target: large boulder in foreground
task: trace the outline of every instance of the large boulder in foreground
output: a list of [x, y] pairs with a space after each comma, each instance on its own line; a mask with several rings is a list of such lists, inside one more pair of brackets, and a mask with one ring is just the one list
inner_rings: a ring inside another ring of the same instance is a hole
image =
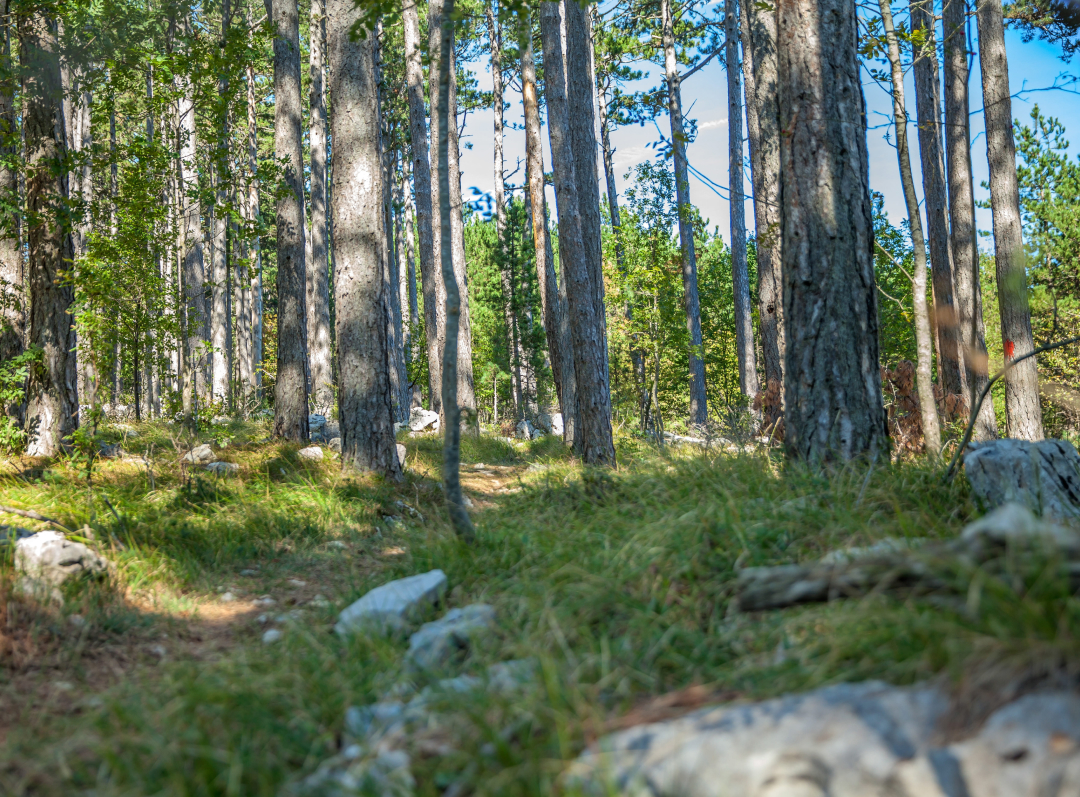
[[934, 686], [894, 687], [876, 682], [837, 685], [801, 695], [790, 695], [763, 702], [707, 708], [674, 720], [638, 726], [601, 739], [572, 766], [569, 778], [587, 794], [652, 797], [869, 797], [880, 794], [892, 797], [991, 797], [1080, 794], [1080, 696], [1065, 691], [1027, 695], [995, 711], [976, 735], [954, 742], [942, 741], [938, 727], [949, 710], [949, 698]]
[[447, 577], [442, 570], [437, 569], [425, 573], [393, 581], [373, 589], [341, 612], [334, 630], [342, 636], [361, 631], [387, 632], [404, 629], [418, 614], [436, 604], [446, 591]]
[[98, 577], [107, 573], [108, 561], [83, 544], [65, 539], [64, 535], [55, 531], [43, 531], [17, 540], [14, 559], [16, 571], [21, 574], [19, 589], [25, 593], [55, 599], [59, 597], [58, 587], [71, 579], [83, 577]]
[[1044, 519], [1072, 523], [1080, 523], [1080, 456], [1070, 442], [1055, 439], [1033, 442], [1011, 439], [1004, 439], [971, 445], [964, 456], [964, 468], [977, 501], [987, 510], [1012, 502], [1022, 504]]

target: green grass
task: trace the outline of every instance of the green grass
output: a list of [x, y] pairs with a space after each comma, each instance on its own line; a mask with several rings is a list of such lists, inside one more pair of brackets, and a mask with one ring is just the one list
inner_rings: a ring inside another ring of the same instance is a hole
[[[294, 446], [248, 443], [266, 433], [237, 424], [228, 456], [242, 465], [240, 479], [182, 481], [175, 465], [159, 462], [152, 489], [145, 471], [103, 472], [92, 494], [61, 464], [48, 469], [38, 483], [0, 480], [0, 503], [31, 506], [76, 528], [88, 523], [119, 564], [114, 585], [75, 605], [93, 619], [85, 650], [184, 626], [170, 610], [204, 601], [246, 567], [259, 564], [258, 590], [315, 572], [335, 607], [308, 611], [273, 648], [259, 644], [259, 627], [250, 621], [238, 632], [242, 641], [220, 659], [146, 664], [71, 713], [45, 713], [11, 732], [0, 762], [0, 790], [6, 794], [167, 795], [273, 795], [339, 749], [346, 707], [378, 700], [403, 679], [404, 639], [340, 638], [330, 632], [337, 610], [381, 582], [438, 567], [449, 575], [451, 607], [482, 600], [496, 606], [500, 630], [447, 672], [478, 672], [493, 662], [533, 656], [541, 664], [536, 687], [514, 697], [451, 702], [441, 734], [457, 748], [445, 756], [413, 755], [419, 794], [434, 795], [458, 780], [483, 796], [558, 794], [562, 768], [612, 719], [649, 698], [698, 683], [726, 694], [763, 697], [843, 680], [877, 678], [903, 684], [941, 674], [962, 689], [1005, 677], [1041, 678], [1080, 665], [1076, 636], [1080, 606], [1053, 566], [952, 573], [957, 595], [887, 596], [752, 615], [732, 611], [733, 583], [737, 567], [813, 560], [829, 550], [891, 537], [938, 538], [954, 536], [975, 513], [962, 478], [942, 487], [939, 470], [916, 464], [851, 467], [826, 475], [784, 465], [767, 456], [657, 449], [628, 436], [619, 440], [620, 469], [612, 472], [579, 468], [555, 439], [512, 445], [490, 437], [463, 439], [463, 461], [516, 469], [497, 477], [504, 487], [524, 489], [491, 495], [474, 514], [478, 535], [475, 546], [461, 545], [447, 525], [436, 480], [442, 445], [434, 438], [407, 439], [410, 475], [402, 486], [342, 475], [335, 464], [300, 462]], [[407, 501], [427, 518], [389, 526], [395, 500]], [[40, 639], [61, 638], [62, 616], [37, 618]], [[148, 427], [128, 449], [167, 443], [163, 428]], [[160, 609], [135, 611], [127, 599], [133, 591], [154, 596]], [[78, 658], [70, 655], [64, 678], [78, 678]], [[325, 546], [333, 538], [350, 544], [345, 553]], [[71, 651], [73, 643], [65, 637], [48, 650]], [[103, 503], [106, 494], [120, 516], [119, 522]]]

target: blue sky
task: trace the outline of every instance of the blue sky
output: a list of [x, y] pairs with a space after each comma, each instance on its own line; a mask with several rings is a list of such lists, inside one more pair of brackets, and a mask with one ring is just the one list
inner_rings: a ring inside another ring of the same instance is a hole
[[[1029, 91], [1013, 99], [1013, 116], [1026, 123], [1035, 102], [1045, 113], [1060, 118], [1069, 135], [1073, 157], [1080, 151], [1080, 98], [1075, 93], [1031, 91], [1052, 85], [1059, 74], [1080, 75], [1080, 56], [1071, 65], [1060, 61], [1058, 50], [1036, 41], [1023, 43], [1019, 34], [1008, 30], [1006, 37], [1012, 92]], [[726, 76], [721, 59], [715, 59], [683, 84], [683, 106], [698, 123], [698, 137], [688, 148], [688, 158], [695, 168], [719, 184], [727, 185], [728, 141]], [[493, 188], [493, 116], [490, 110], [468, 114], [464, 139], [472, 148], [462, 152], [462, 184], [467, 198], [473, 187], [488, 194]], [[890, 126], [868, 131], [868, 144], [872, 189], [883, 193], [889, 218], [896, 224], [907, 217], [900, 186], [893, 130]], [[659, 139], [655, 126], [619, 128], [612, 135], [618, 188], [621, 195], [626, 189], [625, 173], [636, 164], [656, 156], [650, 145]], [[976, 56], [970, 89], [972, 150], [976, 199], [987, 199], [988, 192], [979, 185], [988, 175], [981, 105], [981, 79]], [[729, 228], [729, 202], [691, 177], [691, 199], [727, 241]], [[881, 125], [891, 113], [891, 97], [864, 72], [864, 89], [872, 126]], [[513, 170], [524, 154], [524, 131], [507, 129], [505, 143], [507, 173]], [[508, 92], [507, 123], [523, 123], [520, 95]], [[482, 89], [491, 90], [491, 76], [486, 62], [471, 65]], [[918, 195], [922, 197], [914, 124], [909, 125]], [[991, 229], [990, 210], [978, 210], [979, 229]], [[907, 93], [909, 117], [914, 117], [914, 90], [909, 72]], [[551, 160], [544, 128], [545, 168], [551, 170]], [[746, 212], [748, 230], [753, 230], [753, 209], [748, 201]], [[666, 116], [658, 121], [661, 131], [668, 132]], [[642, 82], [641, 88], [658, 83], [655, 77]], [[990, 238], [982, 238], [980, 246], [992, 247]], [[520, 184], [521, 173], [512, 180]], [[748, 175], [745, 190], [750, 191]]]

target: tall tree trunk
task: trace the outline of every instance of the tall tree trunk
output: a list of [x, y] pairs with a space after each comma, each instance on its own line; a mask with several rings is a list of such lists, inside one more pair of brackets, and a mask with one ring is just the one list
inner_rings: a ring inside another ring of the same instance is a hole
[[932, 6], [927, 6], [928, 0], [919, 0], [909, 5], [913, 29], [923, 31], [922, 44], [913, 49], [919, 143], [928, 233], [940, 369], [940, 382], [945, 394], [964, 394], [963, 363], [959, 343], [958, 321], [954, 297], [953, 256], [949, 239], [948, 205], [941, 124], [941, 88], [937, 55], [936, 26]]
[[[700, 427], [706, 423], [708, 415], [706, 399], [704, 362], [700, 355], [702, 348], [702, 339], [696, 263], [693, 236], [693, 209], [690, 203], [687, 162], [685, 150], [686, 140], [682, 118], [680, 80], [675, 50], [671, 0], [661, 0], [662, 42], [664, 51], [665, 75], [676, 187], [686, 323], [691, 348], [688, 353], [689, 369], [690, 423]], [[737, 326], [739, 319], [738, 314], [743, 308], [736, 293]], [[740, 346], [740, 382], [743, 382], [742, 350]]]
[[273, 20], [277, 33], [274, 42], [275, 155], [284, 165], [285, 192], [279, 196], [276, 207], [278, 326], [277, 370], [275, 392], [274, 436], [297, 441], [307, 440], [309, 435], [306, 359], [306, 289], [303, 166], [301, 123], [299, 26], [297, 0], [273, 0]]
[[424, 316], [429, 375], [430, 410], [441, 413], [441, 355], [444, 337], [444, 319], [441, 314], [444, 298], [433, 231], [434, 224], [432, 203], [433, 193], [421, 57], [419, 22], [416, 0], [403, 0], [402, 11], [404, 30], [405, 67], [407, 85], [417, 231], [422, 289], [424, 300]]
[[59, 170], [65, 151], [59, 48], [53, 20], [43, 11], [37, 10], [19, 18], [20, 60], [23, 67], [23, 120], [26, 144], [29, 296], [29, 346], [42, 349], [41, 361], [30, 370], [26, 427], [30, 437], [27, 453], [31, 456], [53, 456], [59, 453], [67, 436], [77, 427], [78, 399], [76, 389], [75, 332], [72, 312], [73, 288], [60, 277], [72, 255], [69, 238], [59, 216], [64, 200], [64, 179]]
[[[236, 267], [233, 292], [235, 307], [236, 347], [236, 368], [237, 384], [235, 393], [237, 406], [242, 418], [248, 416], [254, 381], [254, 364], [252, 356], [251, 297], [252, 250], [247, 235], [240, 235], [238, 226], [233, 226], [233, 232], [239, 243], [239, 250], [235, 261]], [[245, 186], [234, 185], [234, 199], [239, 207], [240, 219], [247, 223], [251, 218]]]
[[[402, 195], [402, 250], [406, 267], [402, 272], [402, 278], [405, 282], [401, 298], [402, 306], [408, 308], [408, 323], [405, 340], [406, 354], [410, 362], [413, 354], [412, 328], [419, 320], [419, 310], [417, 290], [415, 244], [415, 215], [411, 175], [411, 159], [403, 152], [401, 162], [402, 169], [400, 187]], [[410, 384], [410, 399], [415, 387]]]
[[785, 441], [789, 457], [816, 463], [889, 455], [879, 371], [878, 322], [873, 253], [874, 243], [864, 105], [858, 64], [856, 7], [852, 0], [791, 0], [778, 5], [778, 109], [784, 136], [779, 140], [783, 181], [782, 263], [785, 335]]
[[909, 229], [914, 252], [913, 298], [917, 351], [916, 378], [924, 443], [927, 453], [936, 459], [941, 449], [940, 426], [931, 375], [932, 361], [932, 338], [926, 294], [927, 273], [926, 250], [919, 207], [912, 173], [907, 134], [907, 117], [904, 86], [904, 77], [898, 40], [893, 23], [890, 0], [879, 0], [887, 46], [887, 53], [891, 68], [891, 82], [898, 162], [909, 221]]
[[[246, 188], [248, 199], [247, 204], [250, 222], [255, 226], [255, 234], [252, 243], [252, 271], [250, 275], [251, 309], [251, 350], [249, 356], [253, 378], [247, 386], [248, 395], [259, 395], [261, 390], [263, 352], [263, 298], [261, 248], [259, 229], [261, 222], [261, 213], [257, 174], [258, 159], [257, 144], [257, 115], [255, 91], [255, 78], [253, 65], [249, 63], [246, 70], [247, 84], [247, 152], [248, 180]], [[248, 4], [247, 15], [249, 31], [249, 45], [254, 42], [252, 2]]]
[[[456, 67], [453, 48], [451, 46], [449, 70], [449, 105], [445, 112], [448, 121], [449, 149], [448, 157], [451, 223], [453, 263], [460, 303], [458, 360], [457, 365], [457, 399], [460, 407], [468, 413], [475, 413], [476, 406], [472, 364], [472, 342], [468, 306], [468, 295], [464, 247], [464, 231], [460, 183], [457, 107]], [[437, 97], [437, 77], [440, 67], [441, 52], [439, 48], [443, 0], [430, 0], [429, 5], [429, 36], [431, 95]], [[438, 126], [440, 117], [433, 102], [431, 120], [432, 137], [437, 138], [440, 133]], [[441, 177], [437, 174], [431, 195], [441, 209], [442, 203], [438, 193], [442, 184]], [[433, 203], [433, 216], [436, 222], [441, 223]], [[438, 172], [434, 163], [432, 172]]]
[[[782, 392], [784, 351], [783, 307], [781, 269], [781, 217], [780, 130], [777, 100], [777, 40], [775, 8], [764, 9], [751, 2], [741, 2], [740, 7], [748, 132], [754, 203], [759, 320], [763, 365], [766, 387], [775, 387]], [[765, 409], [765, 426], [774, 425], [781, 415], [779, 406]]]
[[746, 242], [745, 201], [743, 186], [742, 74], [739, 59], [740, 27], [738, 17], [739, 0], [726, 0], [725, 26], [726, 40], [726, 66], [728, 82], [728, 103], [730, 226], [737, 357], [741, 392], [752, 401], [759, 389], [754, 341]]
[[525, 126], [528, 187], [537, 274], [543, 320], [553, 375], [564, 423], [564, 441], [573, 444], [576, 416], [576, 381], [569, 324], [565, 318], [565, 307], [560, 303], [559, 290], [547, 221], [543, 154], [536, 82], [536, 73], [530, 22], [527, 26], [529, 33], [522, 50], [521, 69]]
[[309, 129], [311, 160], [310, 184], [311, 202], [311, 259], [307, 271], [308, 329], [308, 353], [311, 372], [312, 402], [316, 413], [329, 416], [333, 408], [333, 373], [331, 357], [329, 283], [329, 269], [327, 237], [327, 166], [326, 113], [323, 54], [326, 32], [326, 0], [312, 0], [310, 27], [310, 125]]
[[[194, 89], [189, 78], [180, 73], [177, 77], [179, 155], [177, 176], [179, 194], [182, 204], [181, 250], [183, 254], [182, 278], [184, 302], [181, 324], [185, 342], [183, 372], [183, 409], [187, 424], [193, 427], [197, 422], [200, 409], [199, 400], [205, 394], [202, 388], [205, 352], [203, 345], [204, 320], [207, 316], [204, 286], [205, 280], [204, 247], [200, 204], [198, 195], [197, 146], [195, 120]], [[182, 33], [187, 37], [190, 29], [190, 20], [186, 16], [181, 19]]]
[[386, 319], [387, 294], [383, 263], [384, 214], [382, 192], [382, 166], [379, 148], [380, 124], [373, 35], [354, 40], [349, 32], [362, 13], [351, 0], [329, 0], [327, 11], [331, 94], [331, 134], [334, 147], [332, 216], [336, 232], [334, 255], [335, 324], [338, 345], [339, 407], [342, 463], [366, 471], [377, 471], [398, 480], [401, 476], [394, 434]]
[[[1003, 14], [1000, 0], [976, 0], [987, 153], [989, 166], [995, 257], [1002, 336], [1007, 361], [1032, 352], [1034, 347], [1031, 327], [1015, 158], [1008, 66], [1004, 37]], [[1043, 434], [1036, 359], [1032, 357], [1013, 367], [1006, 377], [1006, 405], [1009, 437], [1030, 440], [1042, 440]]]
[[375, 38], [375, 67], [378, 90], [377, 99], [380, 109], [379, 116], [382, 122], [379, 140], [381, 159], [384, 233], [383, 240], [384, 274], [386, 285], [387, 338], [390, 355], [390, 371], [395, 421], [407, 421], [410, 414], [403, 344], [403, 328], [400, 302], [396, 300], [399, 281], [399, 266], [394, 245], [392, 184], [393, 178], [393, 153], [391, 147], [390, 109], [383, 105], [385, 91], [382, 68], [382, 49], [383, 29], [380, 22], [376, 29]]
[[442, 402], [445, 419], [444, 433], [443, 484], [452, 523], [458, 534], [470, 543], [474, 537], [474, 530], [466, 509], [460, 483], [460, 445], [461, 425], [458, 398], [459, 380], [456, 372], [460, 359], [458, 355], [461, 305], [453, 252], [450, 150], [453, 143], [452, 129], [456, 126], [456, 117], [449, 112], [453, 109], [452, 85], [453, 81], [454, 0], [446, 0], [438, 6], [439, 13], [431, 18], [439, 22], [437, 89], [437, 114], [433, 113], [433, 127], [438, 130], [437, 146], [439, 190], [440, 252], [442, 280], [446, 294], [445, 315], [446, 336], [442, 366]]
[[[541, 24], [545, 71], [548, 77], [549, 131], [555, 175], [560, 241], [573, 347], [580, 439], [575, 438], [575, 446], [586, 464], [615, 464], [612, 430], [605, 323], [601, 285], [596, 285], [597, 265], [594, 261], [599, 241], [586, 241], [586, 231], [592, 229], [583, 209], [590, 206], [598, 213], [599, 190], [596, 180], [593, 93], [589, 77], [587, 26], [582, 9], [573, 2], [564, 5], [567, 16], [566, 60], [564, 65], [559, 5], [547, 1], [541, 4]], [[565, 100], [560, 97], [562, 85], [566, 86]]]
[[[215, 149], [212, 167], [212, 179], [215, 189], [215, 201], [211, 217], [212, 242], [211, 289], [212, 302], [210, 315], [212, 355], [212, 395], [214, 400], [227, 406], [231, 399], [231, 365], [229, 333], [231, 325], [231, 305], [228, 287], [228, 227], [229, 141], [228, 80], [226, 64], [222, 64], [218, 79], [218, 139]], [[230, 19], [230, 0], [222, 0], [221, 43], [227, 42]]]
[[[988, 364], [981, 296], [970, 146], [968, 85], [969, 81], [968, 51], [966, 30], [967, 12], [965, 0], [945, 0], [943, 8], [944, 38], [945, 127], [951, 246], [954, 270], [955, 296], [966, 376], [968, 408], [973, 408], [977, 397], [988, 382]], [[992, 402], [984, 402], [976, 420], [973, 437], [980, 442], [997, 438], [997, 425]]]
[[[19, 212], [15, 209], [0, 218], [0, 362], [9, 361], [24, 351], [26, 314], [25, 273], [19, 238]], [[13, 166], [19, 145], [19, 133], [16, 116], [14, 75], [11, 58], [9, 4], [8, 0], [0, 0], [0, 17], [3, 27], [3, 51], [0, 73], [4, 78], [0, 88], [0, 195], [17, 199], [19, 192], [18, 170]], [[0, 406], [0, 415], [9, 414], [18, 419], [21, 415], [21, 407]]]
[[504, 319], [507, 330], [507, 341], [512, 378], [513, 398], [516, 418], [522, 417], [522, 399], [520, 369], [520, 349], [518, 343], [517, 321], [513, 297], [514, 290], [505, 248], [506, 222], [504, 171], [504, 101], [502, 79], [501, 38], [492, 3], [485, 8], [489, 42], [490, 62], [493, 86], [494, 148], [494, 191], [496, 231], [500, 258], [499, 267], [502, 286]]

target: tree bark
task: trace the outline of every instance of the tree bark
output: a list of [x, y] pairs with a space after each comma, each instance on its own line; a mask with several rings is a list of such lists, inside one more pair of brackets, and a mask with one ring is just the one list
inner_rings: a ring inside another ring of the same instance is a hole
[[444, 336], [444, 320], [441, 313], [444, 298], [433, 231], [433, 193], [421, 57], [419, 22], [416, 0], [403, 0], [402, 9], [404, 32], [405, 63], [407, 85], [417, 231], [422, 290], [424, 301], [424, 320], [429, 373], [429, 394], [431, 411], [441, 412], [441, 355]]
[[307, 270], [308, 329], [308, 352], [311, 375], [311, 397], [315, 412], [327, 416], [332, 412], [334, 399], [329, 306], [329, 272], [327, 232], [327, 151], [323, 53], [326, 34], [326, 0], [312, 0], [310, 27], [310, 91], [309, 95], [310, 121], [309, 133], [311, 158], [310, 184], [311, 204], [311, 261]]
[[[966, 33], [967, 13], [965, 0], [945, 0], [943, 9], [944, 39], [945, 123], [951, 249], [953, 256], [955, 295], [966, 376], [968, 408], [973, 408], [979, 395], [988, 382], [988, 365], [980, 284], [970, 143], [968, 86], [969, 82], [968, 50]], [[992, 402], [983, 402], [973, 432], [974, 440], [985, 441], [997, 438], [997, 425]]]
[[[247, 204], [250, 222], [256, 227], [252, 244], [252, 270], [250, 275], [251, 347], [249, 356], [252, 376], [251, 382], [247, 384], [248, 393], [246, 397], [259, 396], [261, 391], [263, 351], [263, 293], [260, 231], [261, 211], [258, 187], [257, 117], [254, 69], [250, 62], [247, 67], [247, 159], [248, 163]], [[249, 45], [254, 43], [252, 2], [248, 4], [247, 20], [249, 29]]]
[[907, 134], [907, 117], [904, 86], [904, 77], [898, 40], [893, 23], [889, 0], [879, 0], [887, 46], [887, 53], [891, 68], [891, 78], [897, 154], [901, 179], [909, 220], [909, 229], [913, 247], [914, 264], [913, 295], [917, 352], [916, 379], [924, 444], [927, 453], [935, 458], [939, 455], [941, 446], [940, 425], [932, 382], [932, 335], [927, 304], [926, 290], [927, 274], [926, 249], [920, 212], [912, 173]]
[[[460, 181], [457, 108], [456, 68], [453, 48], [451, 46], [449, 70], [449, 105], [446, 110], [446, 117], [449, 121], [449, 148], [448, 157], [451, 224], [453, 263], [460, 303], [458, 360], [457, 365], [457, 400], [466, 413], [474, 416], [476, 407], [472, 363], [472, 342], [468, 306], [468, 294], [464, 247], [464, 230]], [[441, 0], [430, 0], [429, 5], [429, 36], [431, 95], [436, 98], [441, 54], [439, 42], [443, 9]], [[436, 175], [432, 190], [434, 224], [441, 224], [440, 214], [442, 205], [439, 193], [442, 182], [437, 165], [433, 164], [432, 170]], [[432, 137], [437, 138], [440, 134], [438, 127], [442, 109], [437, 113], [433, 102], [431, 116]], [[447, 286], [443, 285], [443, 293], [447, 293]]]
[[[672, 149], [675, 177], [681, 254], [684, 309], [690, 344], [688, 355], [689, 376], [690, 424], [703, 427], [708, 418], [704, 362], [700, 355], [703, 343], [702, 339], [696, 263], [693, 235], [693, 208], [690, 202], [687, 160], [685, 151], [686, 141], [682, 117], [680, 80], [675, 50], [671, 0], [661, 0], [662, 37]], [[739, 327], [741, 319], [740, 312], [748, 308], [748, 300], [741, 303], [737, 289], [735, 305], [740, 376], [740, 386], [744, 388], [745, 376], [743, 340]], [[737, 288], [741, 287], [737, 272], [734, 276]], [[743, 268], [745, 272], [745, 243], [744, 239]], [[729, 116], [732, 101], [729, 88]], [[733, 263], [733, 270], [739, 267]]]
[[507, 339], [512, 378], [513, 398], [516, 419], [522, 417], [522, 398], [520, 369], [521, 353], [518, 341], [517, 322], [513, 297], [514, 291], [510, 272], [505, 255], [506, 218], [504, 172], [504, 101], [502, 79], [501, 34], [498, 28], [493, 8], [490, 3], [485, 9], [489, 41], [490, 63], [493, 85], [494, 146], [494, 192], [497, 244], [500, 255], [499, 267], [503, 293], [503, 310], [507, 331]]
[[[179, 96], [177, 128], [179, 139], [179, 155], [177, 176], [179, 197], [182, 202], [182, 238], [181, 247], [183, 262], [181, 278], [184, 301], [181, 323], [185, 343], [184, 350], [182, 401], [186, 423], [192, 428], [197, 424], [200, 407], [199, 400], [204, 394], [203, 386], [205, 350], [203, 344], [204, 319], [207, 317], [204, 286], [205, 280], [204, 245], [201, 221], [201, 208], [198, 195], [197, 144], [195, 121], [194, 89], [188, 76], [181, 74], [176, 77]], [[182, 32], [186, 37], [190, 28], [190, 20], [186, 16], [181, 19]]]
[[309, 435], [306, 360], [306, 295], [303, 166], [301, 137], [300, 56], [297, 0], [273, 0], [273, 21], [278, 33], [274, 40], [275, 154], [279, 161], [284, 161], [284, 182], [287, 190], [278, 198], [276, 210], [278, 315], [278, 343], [273, 436], [298, 441], [307, 440]]
[[936, 25], [932, 7], [927, 6], [928, 0], [920, 0], [909, 4], [913, 29], [924, 31], [923, 45], [913, 49], [919, 143], [928, 233], [940, 369], [939, 379], [945, 394], [964, 394], [963, 362], [959, 342], [958, 318], [955, 306], [953, 256], [949, 239], [948, 205], [941, 124], [941, 88], [937, 55]]
[[727, 9], [725, 14], [726, 64], [728, 83], [728, 104], [730, 227], [737, 358], [741, 391], [751, 402], [759, 391], [759, 386], [754, 342], [747, 255], [745, 213], [745, 198], [743, 186], [742, 74], [739, 59], [740, 27], [738, 19], [739, 0], [727, 0]]
[[460, 445], [461, 425], [458, 398], [459, 379], [455, 372], [459, 363], [458, 338], [461, 305], [454, 261], [451, 210], [452, 197], [451, 188], [450, 150], [452, 143], [451, 128], [456, 125], [456, 118], [450, 114], [452, 102], [454, 21], [453, 14], [455, 0], [446, 0], [438, 6], [439, 14], [430, 18], [439, 22], [439, 54], [437, 78], [437, 114], [433, 114], [433, 127], [438, 129], [437, 148], [439, 188], [440, 252], [442, 278], [446, 294], [445, 315], [446, 339], [443, 351], [442, 376], [442, 403], [445, 420], [444, 435], [443, 484], [452, 523], [458, 534], [468, 542], [473, 540], [475, 533], [466, 509], [460, 483]]
[[390, 108], [385, 106], [383, 98], [385, 90], [382, 68], [382, 49], [383, 29], [380, 22], [375, 31], [375, 72], [377, 84], [377, 101], [379, 105], [380, 130], [379, 143], [382, 169], [383, 225], [384, 233], [382, 241], [384, 265], [384, 279], [386, 283], [387, 343], [390, 354], [390, 372], [394, 421], [408, 421], [409, 411], [408, 388], [404, 357], [401, 306], [397, 298], [399, 279], [399, 266], [394, 245], [392, 184], [393, 180], [393, 153], [391, 149]]
[[[762, 363], [767, 387], [775, 386], [782, 391], [784, 350], [783, 306], [781, 268], [781, 218], [780, 131], [777, 101], [777, 38], [775, 9], [762, 9], [752, 2], [742, 2], [740, 6], [743, 52], [743, 70], [746, 89], [747, 126], [754, 200], [756, 255], [758, 278], [759, 327], [762, 349]], [[765, 426], [774, 424], [780, 417], [780, 407], [766, 409]]]
[[74, 289], [61, 278], [72, 256], [69, 236], [60, 221], [65, 189], [60, 168], [65, 151], [59, 47], [53, 21], [43, 10], [34, 10], [19, 18], [20, 59], [23, 70], [23, 120], [26, 145], [29, 295], [29, 346], [42, 349], [41, 361], [30, 369], [26, 426], [29, 435], [28, 456], [55, 456], [66, 445], [63, 440], [77, 428], [78, 398], [76, 388], [75, 331], [71, 309]]
[[339, 412], [342, 464], [400, 479], [403, 472], [397, 456], [393, 424], [389, 353], [386, 322], [387, 292], [383, 262], [384, 229], [379, 111], [373, 35], [353, 40], [349, 31], [362, 13], [351, 0], [329, 0], [327, 5], [329, 56], [331, 83], [331, 134], [334, 147], [333, 187], [334, 279], [339, 385]]
[[[228, 92], [227, 68], [223, 65], [218, 78], [218, 140], [215, 148], [212, 166], [212, 180], [215, 186], [215, 201], [211, 216], [212, 255], [211, 272], [211, 294], [212, 298], [210, 318], [212, 354], [212, 395], [214, 400], [226, 405], [231, 401], [231, 348], [230, 344], [231, 316], [229, 283], [228, 241], [229, 133]], [[230, 0], [222, 0], [221, 44], [227, 41], [230, 18]]]
[[[0, 218], [0, 362], [9, 361], [24, 351], [26, 316], [25, 273], [19, 237], [19, 212], [15, 209]], [[0, 86], [0, 195], [16, 198], [15, 207], [18, 208], [19, 182], [17, 169], [12, 167], [18, 150], [19, 140], [15, 102], [15, 89], [10, 44], [9, 0], [0, 0], [0, 16], [3, 20], [3, 54], [0, 69], [4, 82]], [[11, 410], [17, 419], [21, 414], [20, 409], [0, 405], [0, 414], [7, 414]]]
[[[419, 310], [417, 290], [415, 244], [415, 208], [413, 198], [411, 174], [411, 160], [402, 153], [402, 171], [400, 187], [402, 194], [402, 218], [403, 234], [402, 238], [404, 259], [407, 268], [402, 271], [402, 279], [406, 280], [401, 299], [403, 307], [408, 307], [409, 322], [406, 333], [406, 354], [411, 362], [413, 345], [412, 338], [413, 325], [419, 321]], [[410, 384], [410, 396], [414, 386]]]
[[[1016, 169], [1008, 67], [1004, 38], [1003, 12], [1000, 0], [977, 0], [977, 13], [984, 110], [1000, 317], [1007, 361], [1032, 352], [1034, 347], [1031, 325]], [[1032, 356], [1019, 364], [1006, 375], [1006, 405], [1009, 437], [1034, 441], [1043, 439], [1043, 432], [1036, 361]]]
[[780, 139], [783, 209], [782, 235], [785, 338], [785, 441], [789, 457], [820, 464], [889, 454], [879, 372], [877, 306], [873, 262], [873, 228], [865, 128], [865, 107], [858, 66], [856, 9], [853, 0], [784, 0], [778, 6], [778, 109], [784, 135]]
[[526, 145], [526, 156], [530, 207], [537, 276], [544, 325], [552, 371], [564, 424], [564, 440], [572, 445], [575, 429], [576, 379], [573, 367], [572, 341], [569, 326], [562, 317], [566, 312], [559, 299], [559, 290], [547, 221], [543, 154], [534, 57], [530, 21], [527, 25], [528, 36], [522, 49], [521, 68]]
[[[585, 240], [584, 207], [590, 205], [582, 196], [592, 196], [591, 206], [598, 213], [599, 191], [596, 183], [592, 107], [583, 11], [572, 2], [563, 6], [567, 13], [567, 55], [564, 69], [559, 5], [545, 1], [541, 6], [541, 25], [549, 111], [549, 133], [554, 167], [559, 228], [576, 378], [580, 440], [574, 441], [585, 464], [614, 464], [615, 458], [611, 427], [611, 415], [605, 325], [602, 300], [602, 287], [595, 284], [594, 250], [600, 243]], [[589, 190], [590, 157], [593, 191]], [[565, 100], [560, 94], [563, 84], [567, 87]], [[575, 9], [582, 14], [576, 20]]]

